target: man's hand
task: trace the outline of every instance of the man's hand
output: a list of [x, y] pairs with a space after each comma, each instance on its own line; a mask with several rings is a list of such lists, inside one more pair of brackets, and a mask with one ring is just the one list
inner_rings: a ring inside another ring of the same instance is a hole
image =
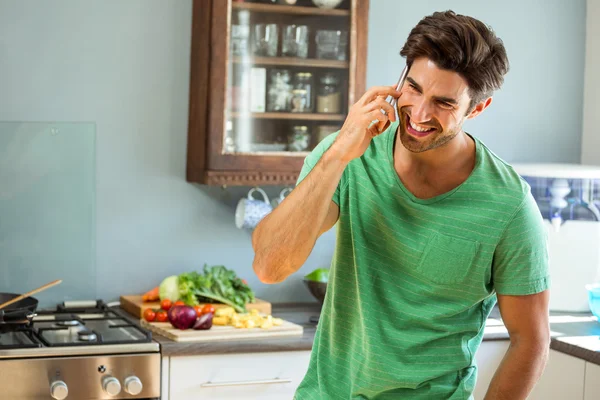
[[548, 307], [549, 299], [549, 290], [537, 294], [525, 296], [514, 296], [498, 295], [498, 303], [502, 318], [510, 336], [510, 346], [500, 366], [494, 376], [484, 400], [525, 400], [529, 395], [542, 374], [548, 359], [550, 342], [549, 313]]
[[[382, 133], [389, 124], [390, 121], [395, 121], [395, 109], [384, 100], [388, 95], [398, 98], [401, 94], [393, 87], [373, 87], [366, 92], [356, 103], [351, 106], [346, 119], [335, 142], [332, 146], [332, 150], [335, 151], [341, 161], [346, 163], [363, 155], [369, 145], [372, 138]], [[377, 119], [377, 123], [372, 124]]]

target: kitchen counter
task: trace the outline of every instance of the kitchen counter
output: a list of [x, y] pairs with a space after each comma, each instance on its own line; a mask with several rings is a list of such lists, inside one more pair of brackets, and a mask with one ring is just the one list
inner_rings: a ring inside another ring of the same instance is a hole
[[[153, 333], [153, 339], [160, 344], [162, 355], [166, 357], [217, 354], [289, 351], [311, 350], [317, 325], [309, 321], [310, 317], [318, 315], [320, 308], [316, 303], [295, 303], [293, 304], [273, 304], [272, 315], [303, 326], [304, 330], [303, 335], [277, 338], [249, 339], [203, 343], [177, 342]], [[600, 365], [600, 324], [591, 313], [556, 313], [552, 312], [550, 317], [551, 333], [551, 349]], [[483, 340], [509, 340], [509, 335], [501, 320], [499, 312], [495, 307], [487, 321]]]

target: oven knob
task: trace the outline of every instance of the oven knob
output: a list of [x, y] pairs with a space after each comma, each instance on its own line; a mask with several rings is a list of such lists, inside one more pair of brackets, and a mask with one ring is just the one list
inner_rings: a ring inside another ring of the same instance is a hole
[[103, 381], [103, 389], [105, 393], [111, 396], [117, 396], [121, 391], [121, 385], [118, 379], [114, 377], [106, 377]]
[[124, 388], [127, 393], [133, 395], [137, 395], [141, 393], [143, 388], [142, 382], [141, 381], [138, 377], [134, 376], [130, 376], [125, 379], [124, 384]]
[[68, 388], [65, 382], [60, 380], [53, 382], [50, 389], [51, 395], [52, 398], [58, 400], [63, 400], [67, 398], [68, 394]]

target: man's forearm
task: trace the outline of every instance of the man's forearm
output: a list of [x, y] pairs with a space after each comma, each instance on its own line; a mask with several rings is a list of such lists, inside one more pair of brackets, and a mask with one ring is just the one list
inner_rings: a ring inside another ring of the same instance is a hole
[[484, 400], [526, 400], [533, 388], [542, 374], [548, 359], [549, 347], [546, 342], [540, 341], [527, 343], [523, 342], [511, 343], [510, 347], [495, 374], [490, 385]]
[[255, 253], [253, 267], [260, 280], [266, 283], [276, 283], [281, 281], [301, 267], [310, 254], [319, 235], [322, 226], [326, 218], [333, 196], [346, 164], [340, 161], [334, 149], [330, 148], [303, 181], [287, 196], [286, 200], [260, 222], [252, 235], [252, 242]]

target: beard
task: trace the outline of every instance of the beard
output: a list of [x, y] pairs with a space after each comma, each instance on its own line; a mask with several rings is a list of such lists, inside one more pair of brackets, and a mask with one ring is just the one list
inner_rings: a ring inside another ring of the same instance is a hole
[[408, 118], [408, 113], [402, 108], [399, 113], [400, 117], [399, 132], [400, 130], [400, 139], [404, 147], [409, 151], [415, 153], [420, 153], [440, 147], [445, 145], [460, 133], [461, 129], [461, 124], [457, 125], [457, 128], [453, 130], [443, 130], [443, 129], [437, 120], [432, 119], [428, 123], [423, 125], [430, 127], [435, 128], [435, 131], [421, 139], [416, 138], [407, 131]]

